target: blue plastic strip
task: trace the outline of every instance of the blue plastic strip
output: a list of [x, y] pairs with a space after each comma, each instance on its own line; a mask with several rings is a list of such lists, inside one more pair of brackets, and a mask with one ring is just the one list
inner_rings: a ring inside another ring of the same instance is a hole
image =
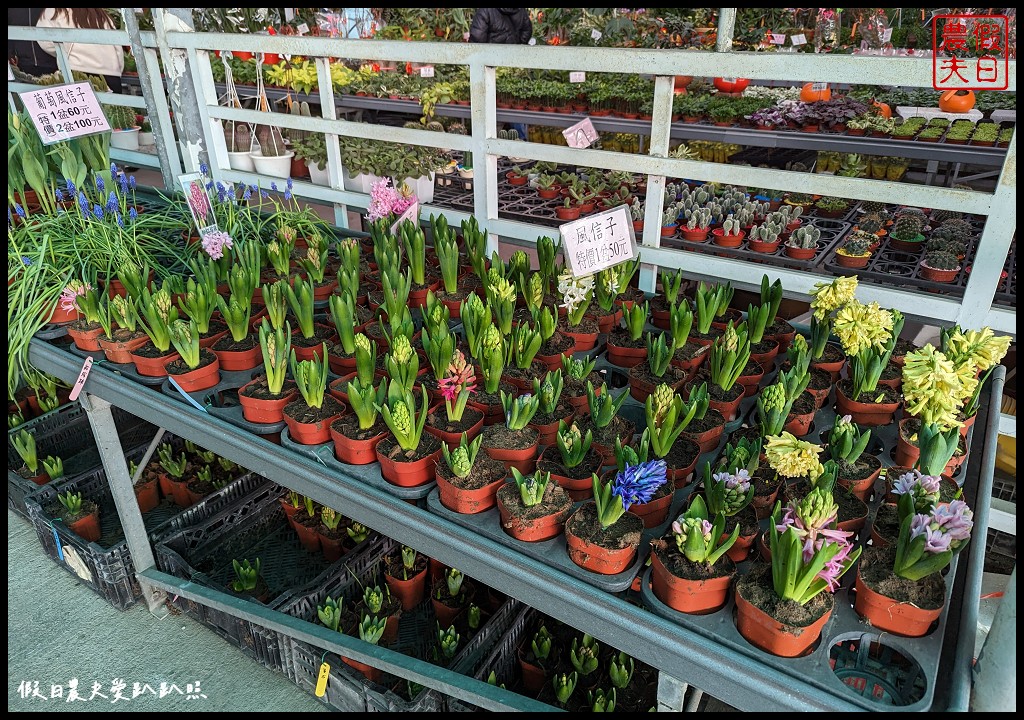
[[196, 408], [204, 413], [207, 413], [206, 408], [195, 400], [179, 386], [172, 376], [168, 375], [168, 382], [190, 403]]

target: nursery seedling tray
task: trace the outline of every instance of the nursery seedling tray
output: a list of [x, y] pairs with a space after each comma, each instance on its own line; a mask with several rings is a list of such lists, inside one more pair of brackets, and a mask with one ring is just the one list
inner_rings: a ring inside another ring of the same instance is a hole
[[415, 502], [427, 497], [436, 486], [436, 479], [412, 488], [401, 487], [387, 482], [381, 475], [379, 463], [375, 462], [362, 466], [351, 465], [338, 461], [334, 455], [332, 442], [315, 445], [304, 445], [291, 440], [286, 426], [281, 432], [281, 445], [295, 452], [303, 454], [318, 460], [324, 466], [344, 474], [355, 475], [364, 483], [406, 501]]
[[[241, 406], [230, 401], [233, 394], [237, 403], [237, 393], [231, 393], [249, 382], [262, 366], [244, 371], [221, 371], [221, 379], [218, 384], [208, 389], [187, 394], [209, 414], [232, 424], [248, 432], [259, 435], [275, 435], [285, 427], [285, 422], [271, 423], [256, 423], [246, 420]], [[166, 377], [161, 379], [161, 389], [163, 393], [183, 402], [187, 402], [180, 391], [171, 385]]]

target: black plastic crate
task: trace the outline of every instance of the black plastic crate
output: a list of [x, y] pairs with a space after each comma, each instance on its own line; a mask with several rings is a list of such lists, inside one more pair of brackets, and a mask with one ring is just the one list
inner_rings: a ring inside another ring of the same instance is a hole
[[[294, 639], [281, 637], [288, 642], [291, 665], [290, 675], [297, 685], [312, 694], [321, 664], [326, 659], [330, 666], [330, 675], [322, 701], [336, 710], [354, 712], [443, 712], [450, 698], [436, 690], [423, 688], [407, 700], [394, 691], [401, 679], [385, 673], [380, 684], [372, 682], [359, 672], [346, 664], [335, 654]], [[360, 598], [362, 586], [376, 582], [383, 583], [382, 561], [398, 547], [398, 543], [388, 538], [382, 538], [340, 572], [333, 573], [328, 583], [313, 593], [294, 597], [281, 608], [282, 612], [317, 623], [317, 606], [327, 597], [343, 598], [346, 603], [353, 604]], [[465, 674], [472, 672], [496, 640], [508, 627], [522, 606], [517, 601], [507, 600], [501, 606], [464, 645], [450, 665], [450, 672]], [[429, 595], [418, 607], [400, 616], [398, 640], [389, 649], [396, 653], [424, 658], [431, 645], [437, 627]]]
[[[126, 609], [142, 597], [131, 556], [110, 490], [104, 469], [98, 468], [90, 472], [43, 486], [26, 499], [26, 508], [45, 553], [118, 609]], [[166, 534], [179, 531], [210, 516], [225, 506], [271, 483], [259, 475], [246, 473], [189, 508], [182, 509], [169, 499], [163, 498], [157, 507], [142, 516], [151, 543]], [[57, 496], [69, 491], [81, 492], [83, 497], [99, 504], [102, 535], [98, 542], [87, 542], [55, 520]], [[139, 461], [144, 454], [144, 448], [138, 448], [129, 455], [130, 460]], [[182, 444], [181, 439], [173, 439], [176, 444]]]
[[[287, 521], [278, 501], [285, 491], [272, 482], [250, 496], [219, 511], [200, 522], [179, 532], [165, 535], [155, 546], [157, 564], [160, 570], [227, 594], [233, 594], [229, 587], [234, 575], [232, 559], [261, 559], [261, 576], [268, 585], [269, 597], [264, 606], [276, 609], [292, 597], [293, 593], [313, 593], [338, 571], [344, 572], [344, 564], [365, 546], [359, 546], [332, 565], [320, 554], [303, 549], [295, 532]], [[172, 601], [181, 610], [219, 635], [268, 668], [284, 671], [285, 665], [278, 634], [221, 610], [182, 598]]]
[[[24, 517], [29, 517], [25, 508], [25, 498], [42, 487], [16, 473], [23, 463], [14, 448], [13, 436], [26, 429], [35, 439], [39, 459], [52, 455], [62, 458], [66, 478], [72, 478], [92, 471], [100, 466], [99, 452], [85, 411], [77, 401], [58, 408], [8, 431], [8, 507]], [[150, 442], [156, 431], [155, 426], [115, 407], [112, 411], [121, 441], [122, 448], [127, 452]]]

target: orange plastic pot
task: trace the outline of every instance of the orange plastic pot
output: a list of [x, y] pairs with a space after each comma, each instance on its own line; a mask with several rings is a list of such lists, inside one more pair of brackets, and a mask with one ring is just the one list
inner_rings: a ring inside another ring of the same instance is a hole
[[939, 108], [942, 112], [953, 113], [966, 113], [974, 108], [976, 100], [974, 92], [967, 90], [947, 90], [940, 95], [939, 102]]
[[735, 572], [735, 566], [731, 574], [705, 580], [692, 580], [676, 576], [667, 569], [657, 552], [651, 552], [652, 577], [652, 589], [657, 598], [671, 608], [680, 612], [699, 615], [712, 613], [722, 608], [728, 602], [728, 594]]
[[738, 631], [748, 642], [765, 651], [780, 657], [797, 657], [807, 654], [820, 636], [823, 628], [833, 614], [831, 609], [810, 625], [801, 627], [782, 623], [747, 601], [738, 587], [734, 594], [736, 605], [736, 623]]
[[484, 487], [470, 490], [460, 488], [454, 485], [438, 471], [436, 477], [440, 501], [444, 506], [453, 511], [462, 514], [477, 514], [495, 507], [497, 490], [506, 482], [506, 478], [502, 477]]
[[920, 637], [928, 633], [933, 624], [938, 620], [943, 608], [925, 609], [906, 602], [901, 602], [877, 592], [864, 583], [858, 567], [855, 585], [856, 597], [854, 608], [859, 615], [869, 621], [873, 628], [905, 637]]
[[565, 531], [565, 535], [569, 557], [577, 565], [592, 572], [605, 575], [614, 575], [626, 571], [636, 558], [637, 546], [630, 546], [619, 549], [611, 549], [592, 543], [577, 536], [569, 529], [567, 520]]
[[132, 361], [132, 351], [142, 347], [150, 340], [147, 335], [141, 335], [143, 336], [126, 341], [114, 341], [101, 337], [97, 339], [100, 347], [109, 361], [118, 364], [130, 364]]
[[439, 459], [441, 452], [440, 448], [429, 455], [414, 462], [398, 462], [381, 454], [379, 446], [375, 448], [377, 459], [381, 465], [381, 474], [387, 482], [400, 487], [417, 487], [433, 480], [435, 467]]
[[74, 522], [67, 525], [69, 530], [88, 542], [98, 542], [101, 537], [101, 528], [98, 509], [88, 515]]
[[[206, 365], [181, 374], [170, 375], [184, 392], [196, 392], [214, 387], [220, 380], [220, 369], [219, 362], [214, 355], [214, 361]], [[170, 359], [167, 363], [175, 362]]]
[[101, 351], [101, 348], [98, 339], [104, 332], [102, 326], [91, 330], [79, 330], [72, 327], [68, 327], [67, 332], [74, 342], [75, 346], [84, 351], [91, 352]]
[[287, 393], [283, 393], [280, 398], [272, 399], [264, 399], [245, 396], [242, 391], [257, 381], [252, 381], [239, 389], [238, 397], [243, 413], [243, 417], [249, 422], [265, 424], [283, 422], [283, 408], [296, 398], [297, 393], [294, 389]]

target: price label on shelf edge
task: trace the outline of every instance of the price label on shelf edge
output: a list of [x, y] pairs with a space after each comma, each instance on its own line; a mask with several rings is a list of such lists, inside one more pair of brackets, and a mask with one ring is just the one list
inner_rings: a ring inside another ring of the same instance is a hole
[[592, 39], [596, 42], [600, 41], [604, 34], [600, 31], [592, 28], [591, 35]]
[[563, 253], [568, 262], [571, 273], [575, 277], [591, 275], [599, 271], [637, 258], [637, 247], [628, 205], [623, 205], [599, 214], [591, 215], [559, 226], [563, 247]]
[[588, 147], [594, 143], [598, 138], [598, 134], [590, 118], [587, 117], [577, 123], [563, 130], [562, 133], [565, 138], [568, 145], [576, 149], [583, 149]]
[[298, 25], [297, 30], [298, 35], [303, 36], [309, 33], [309, 27], [307, 23], [302, 23]]
[[585, 82], [586, 78], [586, 73], [583, 71], [571, 71], [569, 74], [569, 83], [581, 83]]
[[791, 36], [791, 41], [793, 46], [799, 46], [807, 44], [806, 36], [802, 33], [800, 34]]
[[87, 82], [52, 86], [19, 93], [43, 144], [48, 145], [74, 138], [110, 131], [110, 126], [101, 108], [92, 86]]
[[814, 82], [811, 86], [811, 90], [815, 92], [819, 92], [824, 91], [828, 89], [828, 83], [824, 82]]
[[420, 76], [423, 78], [432, 78], [435, 74], [435, 70], [434, 66], [430, 65], [428, 66], [420, 67]]

